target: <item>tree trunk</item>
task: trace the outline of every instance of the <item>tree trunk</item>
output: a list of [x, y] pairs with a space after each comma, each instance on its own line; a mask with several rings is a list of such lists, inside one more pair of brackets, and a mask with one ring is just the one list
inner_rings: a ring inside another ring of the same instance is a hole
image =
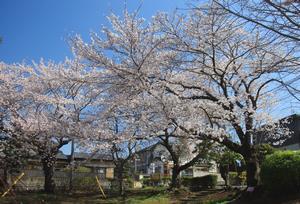
[[253, 151], [251, 151], [251, 153], [245, 157], [247, 175], [247, 186], [250, 187], [255, 187], [260, 184], [260, 167], [258, 159], [255, 156]]
[[45, 178], [44, 179], [44, 191], [47, 193], [54, 193], [55, 187], [55, 183], [53, 179], [54, 173], [54, 163], [50, 162], [47, 162], [50, 160], [44, 159], [42, 160], [43, 166], [43, 170]]
[[175, 188], [179, 188], [180, 186], [179, 178], [178, 177], [180, 173], [180, 171], [178, 167], [178, 166], [175, 165], [172, 170], [172, 175], [171, 184], [169, 190], [171, 190]]
[[220, 165], [220, 172], [221, 176], [225, 182], [225, 186], [228, 187], [230, 185], [229, 180], [229, 165]]
[[7, 168], [5, 167], [3, 170], [3, 183], [5, 187], [9, 185], [9, 177], [8, 179], [9, 175]]
[[118, 181], [119, 193], [118, 191], [119, 195], [119, 196], [123, 196], [124, 195], [123, 180], [123, 173], [124, 169], [123, 165], [120, 165], [118, 168]]
[[123, 180], [123, 173], [119, 173], [118, 179], [119, 185], [119, 194], [120, 196], [124, 195]]

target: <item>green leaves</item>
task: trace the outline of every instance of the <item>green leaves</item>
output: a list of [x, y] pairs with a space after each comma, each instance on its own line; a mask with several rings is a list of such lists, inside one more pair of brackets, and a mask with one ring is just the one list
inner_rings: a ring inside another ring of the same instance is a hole
[[262, 182], [266, 189], [273, 194], [278, 193], [296, 193], [300, 191], [300, 151], [278, 151], [268, 156], [267, 156], [262, 165], [261, 172], [261, 176]]

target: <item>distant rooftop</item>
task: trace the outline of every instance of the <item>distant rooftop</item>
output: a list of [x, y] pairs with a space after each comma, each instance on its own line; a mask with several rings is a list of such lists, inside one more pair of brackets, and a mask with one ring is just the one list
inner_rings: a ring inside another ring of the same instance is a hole
[[[110, 154], [106, 154], [94, 153], [96, 154], [91, 153], [75, 152], [74, 153], [74, 159], [81, 160], [89, 159], [94, 160], [112, 160], [112, 156]], [[64, 153], [60, 151], [57, 155], [57, 159], [65, 160], [69, 159], [70, 155], [68, 155], [62, 154]]]

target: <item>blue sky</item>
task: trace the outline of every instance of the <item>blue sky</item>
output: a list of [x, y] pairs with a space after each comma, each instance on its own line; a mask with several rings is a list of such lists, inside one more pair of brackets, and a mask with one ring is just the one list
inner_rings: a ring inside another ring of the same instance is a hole
[[20, 62], [24, 61], [28, 63], [32, 60], [38, 61], [41, 57], [47, 60], [63, 61], [66, 56], [72, 56], [67, 41], [69, 37], [78, 34], [82, 35], [85, 40], [88, 40], [90, 31], [94, 31], [99, 32], [102, 25], [107, 25], [107, 21], [106, 16], [112, 12], [120, 14], [124, 8], [126, 3], [127, 8], [131, 11], [137, 8], [142, 4], [140, 12], [141, 16], [147, 19], [153, 15], [158, 11], [172, 11], [177, 7], [184, 8], [186, 0], [127, 0], [126, 2], [123, 0], [0, 0], [0, 35], [3, 39], [0, 49], [0, 60], [7, 63]]

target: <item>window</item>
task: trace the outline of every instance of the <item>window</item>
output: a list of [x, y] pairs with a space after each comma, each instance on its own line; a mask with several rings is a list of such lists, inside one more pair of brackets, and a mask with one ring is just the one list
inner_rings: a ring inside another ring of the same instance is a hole
[[96, 172], [101, 179], [105, 179], [106, 175], [105, 177], [106, 169], [102, 167], [101, 168], [97, 168], [96, 171]]

